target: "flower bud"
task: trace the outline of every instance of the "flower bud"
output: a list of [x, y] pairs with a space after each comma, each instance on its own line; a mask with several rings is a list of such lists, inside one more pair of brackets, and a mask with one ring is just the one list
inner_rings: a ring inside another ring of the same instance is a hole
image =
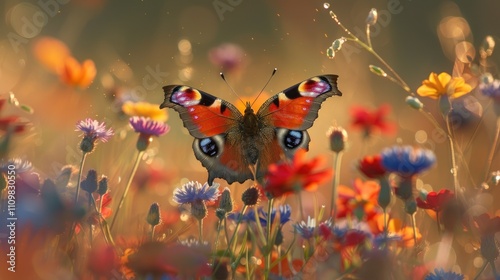
[[102, 196], [103, 195], [107, 193], [108, 189], [108, 180], [106, 176], [103, 176], [99, 181], [98, 186], [97, 193]]
[[335, 57], [335, 53], [332, 47], [329, 47], [326, 52], [328, 58], [333, 59]]
[[498, 248], [495, 240], [494, 235], [486, 235], [481, 238], [480, 249], [482, 255], [487, 261], [492, 262], [499, 256]]
[[275, 238], [274, 245], [279, 246], [283, 243], [284, 238], [282, 232], [282, 228], [280, 227], [282, 226], [278, 227], [278, 231]]
[[347, 41], [346, 38], [342, 37], [337, 39], [333, 42], [331, 47], [334, 52], [337, 52], [341, 50], [343, 44]]
[[373, 65], [369, 65], [369, 70], [373, 73], [379, 76], [383, 77], [387, 77], [387, 73], [381, 68], [377, 66]]
[[82, 139], [82, 140], [80, 144], [80, 149], [81, 149], [83, 153], [91, 153], [94, 149], [95, 145], [95, 141], [94, 137], [86, 136]]
[[422, 102], [417, 98], [412, 96], [407, 96], [405, 100], [406, 104], [410, 106], [411, 108], [419, 110], [423, 108], [424, 106]]
[[412, 198], [405, 201], [405, 212], [411, 215], [413, 215], [417, 210], [417, 204], [415, 200], [415, 199]]
[[495, 45], [495, 41], [492, 36], [486, 36], [481, 45], [479, 51], [481, 58], [486, 58], [492, 55]]
[[191, 212], [192, 216], [199, 220], [200, 220], [204, 219], [207, 215], [208, 210], [207, 209], [205, 202], [201, 200], [194, 201], [196, 202], [191, 203]]
[[366, 19], [366, 24], [370, 26], [376, 25], [378, 17], [378, 13], [376, 9], [374, 8], [372, 8], [369, 13]]
[[145, 151], [148, 147], [150, 143], [151, 143], [153, 139], [151, 135], [146, 135], [141, 133], [136, 144], [136, 147], [138, 151]]
[[231, 196], [231, 194], [229, 188], [226, 187], [223, 191], [219, 202], [219, 208], [223, 209], [226, 213], [228, 213], [232, 212], [233, 208], [233, 202]]
[[81, 189], [90, 193], [92, 193], [96, 191], [98, 187], [97, 176], [97, 172], [94, 170], [92, 169], [88, 171], [86, 179], [81, 182]]
[[330, 144], [330, 149], [335, 152], [338, 153], [344, 150], [345, 148], [348, 137], [346, 130], [341, 127], [332, 127], [334, 126], [330, 127], [327, 133], [328, 138], [329, 136]]
[[158, 225], [160, 222], [160, 213], [159, 204], [157, 203], [153, 203], [150, 207], [146, 220], [149, 225], [153, 226], [153, 227]]
[[380, 190], [378, 198], [378, 203], [382, 209], [386, 209], [390, 203], [391, 199], [391, 189], [390, 184], [386, 176], [382, 176], [384, 177], [380, 177], [379, 182], [380, 180]]
[[257, 204], [259, 201], [259, 190], [255, 187], [250, 187], [243, 192], [242, 196], [242, 200], [245, 206], [252, 206]]
[[215, 210], [215, 214], [216, 216], [219, 220], [223, 220], [226, 216], [227, 212], [223, 209], [222, 208], [218, 208]]

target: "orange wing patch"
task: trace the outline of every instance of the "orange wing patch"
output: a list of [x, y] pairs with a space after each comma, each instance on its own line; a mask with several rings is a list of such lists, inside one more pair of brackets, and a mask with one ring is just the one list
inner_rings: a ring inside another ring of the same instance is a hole
[[301, 97], [293, 99], [288, 99], [284, 93], [280, 93], [278, 97], [279, 105], [278, 107], [274, 102], [270, 105], [269, 109], [271, 112], [275, 111], [280, 113], [272, 114], [271, 117], [273, 124], [277, 127], [285, 127], [291, 129], [295, 129], [299, 127], [303, 124], [304, 120], [309, 113], [314, 97]]

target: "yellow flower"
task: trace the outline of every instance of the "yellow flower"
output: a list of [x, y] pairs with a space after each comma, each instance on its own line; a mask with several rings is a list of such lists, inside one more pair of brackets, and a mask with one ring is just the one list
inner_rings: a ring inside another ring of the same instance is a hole
[[168, 118], [167, 111], [159, 109], [158, 105], [145, 102], [136, 102], [126, 101], [122, 106], [122, 110], [126, 115], [131, 116], [139, 116], [147, 117], [153, 120], [161, 122], [166, 122]]
[[470, 92], [472, 88], [469, 84], [465, 83], [464, 79], [461, 77], [452, 77], [447, 73], [443, 72], [438, 75], [436, 73], [432, 72], [427, 80], [423, 81], [421, 86], [417, 89], [417, 92], [420, 96], [429, 97], [433, 99], [437, 99], [443, 95], [448, 95], [449, 98], [457, 98], [466, 94]]

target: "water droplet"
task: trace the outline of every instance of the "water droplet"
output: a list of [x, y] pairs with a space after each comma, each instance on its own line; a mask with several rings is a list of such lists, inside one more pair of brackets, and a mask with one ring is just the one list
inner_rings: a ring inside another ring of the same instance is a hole
[[326, 2], [323, 4], [324, 9], [329, 9], [330, 8], [330, 4]]

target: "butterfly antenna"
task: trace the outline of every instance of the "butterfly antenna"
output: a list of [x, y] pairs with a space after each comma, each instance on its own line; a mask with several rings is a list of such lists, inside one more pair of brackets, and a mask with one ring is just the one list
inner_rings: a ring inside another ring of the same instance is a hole
[[239, 100], [240, 101], [244, 104], [244, 102], [240, 97], [234, 90], [227, 81], [223, 73], [224, 72], [220, 72], [220, 75], [223, 80], [230, 89], [232, 92]]
[[277, 68], [274, 68], [272, 73], [262, 89], [252, 103], [251, 106], [251, 108], [260, 96], [273, 77], [277, 71]]

